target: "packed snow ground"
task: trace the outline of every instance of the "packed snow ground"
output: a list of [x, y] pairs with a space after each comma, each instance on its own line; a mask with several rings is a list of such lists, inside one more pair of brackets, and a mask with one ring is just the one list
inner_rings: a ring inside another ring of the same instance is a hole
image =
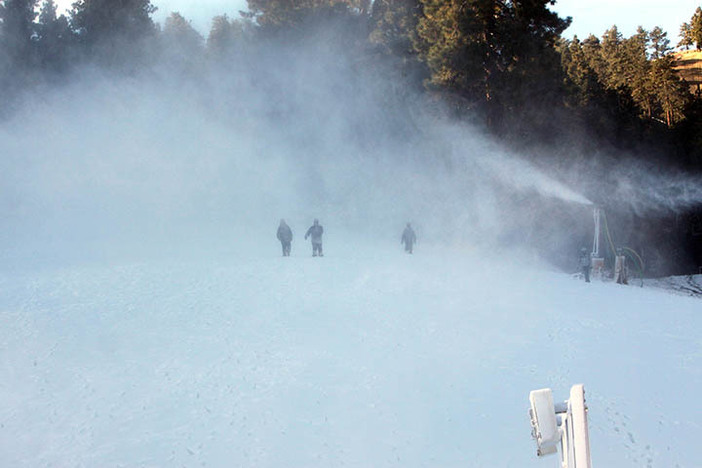
[[207, 255], [4, 269], [0, 274], [0, 465], [11, 467], [69, 466], [74, 467], [339, 467], [557, 467], [557, 457], [537, 459], [527, 416], [529, 390], [551, 386], [557, 399], [565, 399], [572, 384], [585, 383], [594, 467], [700, 467], [699, 442], [702, 438], [699, 390], [702, 386], [702, 301], [651, 289], [596, 282], [585, 284], [526, 257], [511, 255], [508, 262], [494, 252], [455, 246], [449, 248], [420, 244], [414, 256], [405, 255], [396, 243], [347, 239], [345, 245], [328, 236], [325, 258], [311, 258], [308, 244], [294, 241], [292, 258], [281, 258], [272, 233], [271, 240], [240, 251], [224, 249]]

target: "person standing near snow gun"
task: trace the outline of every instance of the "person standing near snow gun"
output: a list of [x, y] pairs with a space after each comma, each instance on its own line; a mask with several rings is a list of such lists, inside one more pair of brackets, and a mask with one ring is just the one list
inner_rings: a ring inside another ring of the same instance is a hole
[[319, 256], [323, 256], [322, 243], [323, 227], [319, 223], [318, 219], [314, 219], [313, 225], [308, 229], [305, 235], [305, 240], [309, 237], [311, 237], [311, 240], [313, 252], [313, 257]]
[[416, 242], [416, 235], [409, 222], [408, 222], [403, 232], [401, 239], [401, 244], [404, 244], [406, 253], [413, 254], [413, 246]]
[[586, 282], [590, 282], [591, 258], [586, 248], [582, 247], [580, 252], [579, 263], [582, 272]]
[[281, 243], [283, 256], [290, 256], [291, 248], [291, 243], [293, 236], [292, 232], [290, 228], [286, 223], [284, 219], [281, 219], [279, 227], [277, 231], [277, 238]]

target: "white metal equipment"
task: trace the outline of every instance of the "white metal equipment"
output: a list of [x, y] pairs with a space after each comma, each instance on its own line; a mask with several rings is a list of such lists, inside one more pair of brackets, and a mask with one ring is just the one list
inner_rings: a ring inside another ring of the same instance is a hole
[[600, 254], [601, 223], [602, 216], [600, 207], [594, 207], [594, 232], [593, 247], [591, 255], [591, 266], [592, 272], [590, 276], [602, 279], [604, 267], [604, 259]]
[[593, 249], [591, 255], [594, 258], [600, 258], [599, 246], [601, 227], [600, 223], [601, 221], [601, 213], [600, 208], [596, 207], [594, 209], [594, 219], [595, 227], [593, 245]]
[[583, 385], [579, 384], [571, 388], [569, 401], [554, 405], [551, 388], [532, 391], [529, 396], [531, 407], [529, 411], [532, 428], [532, 434], [537, 444], [537, 456], [543, 456], [556, 453], [560, 444], [561, 468], [591, 468], [588, 425], [587, 420], [587, 408], [585, 402]]

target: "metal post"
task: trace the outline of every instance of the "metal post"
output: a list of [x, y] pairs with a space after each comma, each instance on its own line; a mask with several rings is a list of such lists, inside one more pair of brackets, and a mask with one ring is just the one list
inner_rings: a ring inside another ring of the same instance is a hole
[[601, 208], [595, 206], [594, 211], [594, 221], [595, 227], [594, 231], [593, 248], [591, 255], [591, 277], [601, 279], [603, 275], [604, 265], [604, 259], [600, 255], [601, 222], [602, 218]]
[[599, 250], [601, 226], [600, 223], [601, 216], [601, 212], [599, 207], [594, 207], [594, 218], [595, 226], [593, 246], [592, 254], [591, 254], [593, 258], [600, 258]]
[[584, 389], [583, 384], [572, 386], [570, 394], [569, 405], [570, 409], [569, 414], [572, 421], [573, 445], [573, 468], [591, 468], [589, 436], [587, 417], [587, 408], [585, 404]]
[[589, 437], [587, 418], [587, 409], [585, 402], [583, 385], [579, 384], [572, 387], [570, 393], [570, 399], [563, 403], [554, 404], [551, 389], [543, 389], [530, 392], [530, 399], [531, 407], [529, 411], [532, 428], [532, 436], [537, 440], [537, 455], [541, 457], [558, 452], [556, 447], [560, 445], [561, 468], [591, 468]]

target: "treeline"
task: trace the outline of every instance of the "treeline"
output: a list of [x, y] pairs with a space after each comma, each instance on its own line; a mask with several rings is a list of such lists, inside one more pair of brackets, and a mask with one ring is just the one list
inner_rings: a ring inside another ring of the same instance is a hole
[[[0, 3], [0, 71], [2, 102], [6, 110], [13, 97], [37, 84], [69, 79], [72, 72], [89, 63], [121, 73], [137, 73], [165, 60], [181, 72], [198, 73], [207, 62], [225, 63], [265, 42], [289, 42], [330, 21], [339, 35], [334, 39], [343, 43], [352, 52], [392, 66], [404, 80], [403, 86], [414, 87], [447, 104], [458, 117], [472, 119], [512, 143], [529, 147], [540, 145], [565, 146], [572, 141], [571, 154], [588, 154], [594, 141], [606, 143], [615, 149], [665, 155], [668, 162], [692, 170], [702, 169], [702, 108], [699, 96], [694, 96], [676, 72], [670, 39], [659, 27], [639, 31], [627, 39], [614, 26], [599, 37], [563, 39], [562, 34], [571, 22], [550, 11], [550, 0], [248, 0], [248, 11], [233, 19], [225, 15], [214, 18], [207, 38], [201, 36], [181, 14], [171, 13], [162, 28], [151, 19], [155, 9], [149, 0], [78, 0], [66, 15], [59, 15], [54, 0], [5, 0]], [[702, 46], [702, 10], [698, 9], [689, 22], [681, 25], [681, 47]]]

